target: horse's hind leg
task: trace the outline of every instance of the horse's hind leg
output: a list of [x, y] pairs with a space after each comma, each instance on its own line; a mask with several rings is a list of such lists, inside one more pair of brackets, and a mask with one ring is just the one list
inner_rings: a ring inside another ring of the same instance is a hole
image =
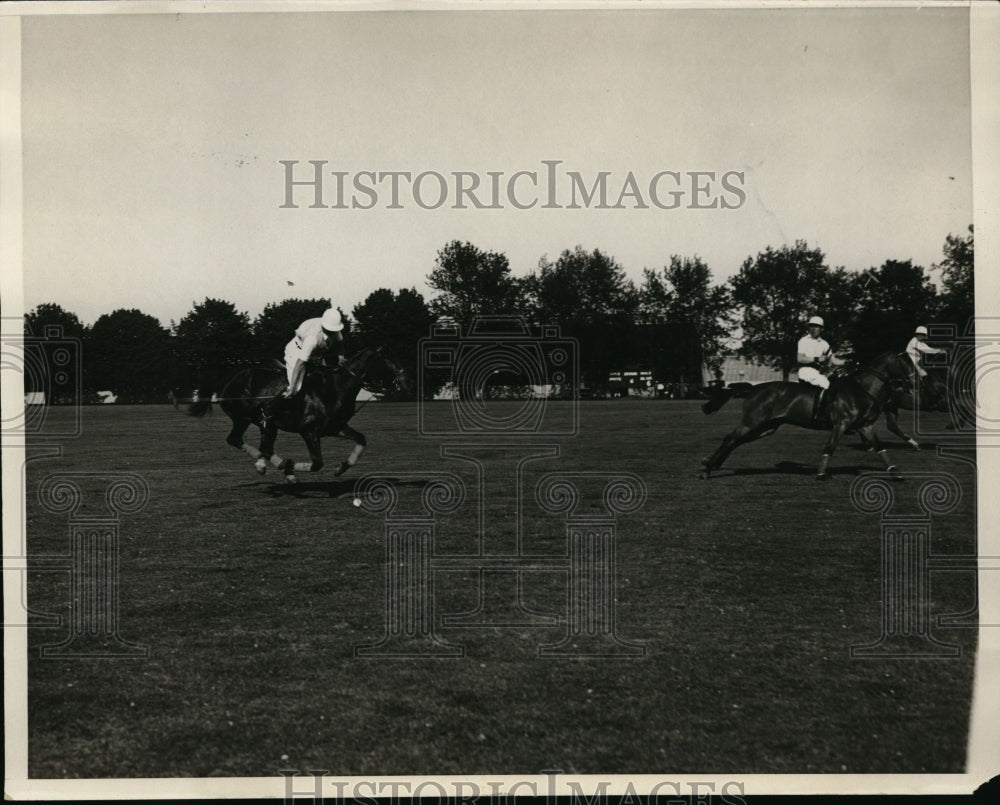
[[266, 470], [266, 462], [262, 455], [261, 451], [247, 443], [245, 439], [245, 434], [251, 422], [248, 418], [240, 418], [238, 417], [233, 420], [233, 426], [226, 439], [228, 444], [247, 453], [252, 458], [256, 461], [255, 467], [260, 474], [264, 474]]
[[319, 436], [310, 431], [300, 434], [305, 442], [310, 456], [310, 462], [293, 462], [290, 458], [280, 465], [285, 474], [287, 482], [296, 482], [295, 472], [318, 472], [324, 465]]
[[256, 459], [255, 467], [258, 473], [264, 475], [269, 460], [277, 468], [286, 469], [287, 462], [274, 454], [274, 446], [278, 431], [277, 426], [272, 419], [268, 419], [265, 423], [260, 425], [261, 437], [258, 451], [248, 445], [243, 449]]
[[897, 473], [898, 471], [895, 465], [891, 463], [886, 450], [881, 444], [875, 432], [873, 425], [870, 425], [859, 428], [859, 432], [866, 440], [870, 442], [885, 466], [886, 471], [890, 473]]
[[721, 467], [724, 462], [737, 447], [772, 433], [779, 427], [781, 422], [768, 422], [760, 423], [753, 427], [741, 425], [725, 437], [719, 448], [707, 459], [703, 461], [704, 469], [701, 475], [703, 479], [707, 479], [712, 471]]
[[719, 448], [709, 457], [702, 461], [704, 468], [701, 474], [702, 479], [707, 479], [712, 471], [719, 468], [736, 446], [734, 443], [735, 435], [739, 429], [725, 436]]
[[239, 418], [235, 418], [230, 432], [226, 438], [226, 442], [237, 449], [243, 449], [245, 443], [244, 438], [245, 433], [251, 423], [249, 419]]
[[355, 464], [365, 449], [366, 443], [366, 437], [361, 433], [346, 425], [339, 431], [339, 435], [344, 435], [353, 440], [355, 445], [351, 453], [345, 461], [340, 464], [334, 474], [338, 477]]

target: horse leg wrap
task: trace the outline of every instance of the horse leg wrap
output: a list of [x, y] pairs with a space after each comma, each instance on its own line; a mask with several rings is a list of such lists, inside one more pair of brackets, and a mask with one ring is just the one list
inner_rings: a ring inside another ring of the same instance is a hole
[[266, 473], [267, 465], [265, 459], [259, 450], [244, 442], [241, 446], [242, 450], [247, 453], [250, 457], [255, 459], [255, 469], [258, 474], [263, 475]]
[[898, 469], [890, 461], [887, 454], [887, 451], [883, 449], [878, 452], [879, 456], [888, 472], [894, 472]]
[[825, 477], [827, 468], [830, 456], [827, 454], [823, 454], [818, 468], [817, 477]]
[[295, 472], [313, 472], [313, 464], [310, 462], [295, 462], [293, 468]]
[[365, 444], [358, 443], [354, 448], [348, 457], [345, 463], [348, 467], [354, 466], [365, 449]]
[[273, 466], [281, 470], [284, 460], [280, 458], [277, 454], [273, 454], [270, 458], [270, 461]]
[[241, 449], [249, 455], [252, 459], [258, 459], [262, 457], [262, 455], [259, 450], [248, 444], [245, 442], [241, 445]]

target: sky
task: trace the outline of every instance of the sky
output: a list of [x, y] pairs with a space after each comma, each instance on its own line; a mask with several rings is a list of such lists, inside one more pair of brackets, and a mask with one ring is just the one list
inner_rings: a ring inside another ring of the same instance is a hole
[[[710, 9], [61, 15], [24, 17], [21, 26], [21, 102], [24, 308], [55, 301], [91, 325], [101, 313], [135, 307], [169, 325], [207, 297], [227, 299], [254, 318], [267, 304], [291, 297], [327, 297], [348, 311], [375, 289], [413, 287], [430, 298], [425, 281], [439, 249], [455, 238], [507, 256], [518, 277], [577, 245], [611, 253], [638, 284], [644, 267], [662, 268], [672, 255], [701, 256], [721, 283], [764, 248], [803, 240], [826, 253], [828, 264], [858, 271], [894, 258], [929, 267], [940, 259], [947, 234], [964, 234], [972, 220], [971, 118], [968, 9], [906, 8]], [[405, 179], [393, 209], [388, 179], [376, 184], [377, 202], [351, 184], [363, 171], [424, 173], [418, 200]], [[610, 207], [622, 196], [622, 209], [569, 208], [573, 171], [587, 189], [606, 171]], [[296, 161], [294, 180], [312, 179], [310, 160], [323, 160], [324, 208], [314, 208], [310, 186], [292, 187], [295, 208], [285, 207], [285, 161]], [[478, 199], [491, 204], [490, 172], [498, 176], [498, 209], [456, 208], [455, 171], [479, 180]], [[670, 189], [685, 189], [677, 209], [661, 209], [651, 199], [650, 184], [659, 174], [658, 199], [668, 207]], [[557, 204], [547, 208], [545, 160], [556, 163]], [[513, 200], [535, 206], [515, 208], [506, 185], [518, 171], [537, 172], [539, 190], [523, 175], [516, 179]], [[336, 208], [335, 171], [344, 174], [346, 209]], [[432, 210], [440, 194], [436, 173], [448, 183], [444, 203]], [[701, 172], [702, 192], [692, 192], [692, 172]]]

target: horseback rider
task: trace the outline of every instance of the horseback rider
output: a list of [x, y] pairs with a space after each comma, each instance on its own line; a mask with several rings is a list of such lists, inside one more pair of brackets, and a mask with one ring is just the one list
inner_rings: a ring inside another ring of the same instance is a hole
[[921, 354], [947, 354], [946, 350], [931, 347], [925, 343], [928, 333], [926, 326], [918, 326], [906, 347], [905, 352], [910, 358], [914, 366], [916, 374], [915, 388], [921, 389], [926, 387], [925, 379], [929, 376], [921, 364]]
[[339, 310], [332, 307], [324, 312], [321, 317], [310, 318], [302, 322], [296, 330], [294, 336], [286, 346], [284, 355], [287, 378], [287, 386], [283, 392], [260, 408], [265, 422], [278, 414], [289, 400], [301, 389], [308, 361], [314, 357], [321, 357], [333, 350], [337, 355], [338, 367], [343, 366], [346, 361], [342, 331], [344, 327], [342, 315]]
[[307, 319], [296, 329], [294, 337], [287, 343], [284, 354], [288, 385], [282, 396], [287, 399], [291, 397], [300, 390], [307, 363], [314, 356], [321, 356], [332, 350], [337, 353], [338, 366], [343, 366], [346, 360], [344, 352], [344, 343], [342, 331], [344, 327], [342, 316], [338, 310], [331, 307], [325, 311], [321, 317]]
[[830, 386], [830, 380], [824, 372], [828, 367], [844, 365], [844, 362], [833, 355], [829, 344], [820, 335], [825, 322], [821, 317], [813, 315], [807, 323], [807, 333], [799, 340], [797, 350], [798, 380], [819, 387], [821, 391], [816, 404], [816, 411], [819, 411], [826, 391]]

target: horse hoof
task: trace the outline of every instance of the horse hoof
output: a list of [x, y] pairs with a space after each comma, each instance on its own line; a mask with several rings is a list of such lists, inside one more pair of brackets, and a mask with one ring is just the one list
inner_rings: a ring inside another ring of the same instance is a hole
[[263, 458], [259, 458], [255, 463], [255, 469], [258, 474], [263, 475], [266, 473], [267, 465], [267, 461]]
[[334, 473], [335, 476], [338, 477], [342, 475], [346, 471], [352, 466], [346, 462], [342, 462]]
[[820, 474], [817, 474], [816, 479], [818, 481], [826, 481], [830, 480], [831, 475], [824, 473]]
[[291, 474], [285, 476], [286, 483], [290, 484], [294, 484], [298, 482], [295, 475]]

